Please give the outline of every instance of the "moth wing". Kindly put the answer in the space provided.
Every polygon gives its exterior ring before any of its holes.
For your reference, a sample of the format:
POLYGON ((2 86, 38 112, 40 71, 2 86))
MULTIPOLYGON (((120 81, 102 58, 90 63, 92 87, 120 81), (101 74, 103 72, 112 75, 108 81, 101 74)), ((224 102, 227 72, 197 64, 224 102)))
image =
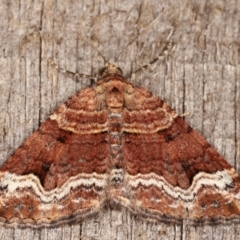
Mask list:
MULTIPOLYGON (((214 223, 240 217, 240 196, 239 192, 240 186, 239 178, 236 172, 218 152, 203 138, 195 131, 163 101, 153 94, 142 88, 135 88, 128 96, 123 114, 123 129, 124 133, 123 146, 124 165, 126 171, 125 182, 127 186, 130 201, 128 203, 131 209, 137 213, 141 213, 150 219, 157 219, 168 222, 179 222, 187 218, 195 223, 203 221, 211 223, 214 223)), ((121 196, 117 201, 124 203, 121 196)))
POLYGON ((57 109, 55 113, 41 125, 39 129, 30 136, 0 168, 0 220, 4 223, 9 224, 32 225, 38 227, 52 225, 58 225, 66 222, 70 222, 94 213, 103 204, 105 197, 104 190, 106 186, 107 171, 109 162, 108 135, 106 131, 107 114, 104 110, 104 105, 100 108, 94 88, 86 88, 69 99, 57 109))

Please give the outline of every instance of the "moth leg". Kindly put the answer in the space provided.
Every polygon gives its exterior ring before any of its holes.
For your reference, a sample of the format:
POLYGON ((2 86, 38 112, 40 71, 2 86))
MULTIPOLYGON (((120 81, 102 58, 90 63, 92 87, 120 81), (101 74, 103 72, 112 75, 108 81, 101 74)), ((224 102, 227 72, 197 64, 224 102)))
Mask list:
MULTIPOLYGON (((161 52, 158 56, 158 57, 146 64, 139 68, 134 72, 131 75, 131 82, 132 80, 132 83, 135 78, 136 74, 144 70, 149 68, 149 67, 160 59, 165 58, 168 54, 169 49, 173 48, 172 47, 172 42, 170 41, 168 41, 163 48, 161 52)), ((170 33, 172 36, 173 31, 170 33)))
POLYGON ((94 77, 90 75, 82 74, 77 72, 73 72, 63 68, 59 67, 54 60, 55 59, 49 59, 48 61, 52 67, 53 67, 59 71, 65 74, 70 74, 75 76, 73 77, 82 78, 86 78, 92 80, 96 83, 98 79, 99 78, 94 77))

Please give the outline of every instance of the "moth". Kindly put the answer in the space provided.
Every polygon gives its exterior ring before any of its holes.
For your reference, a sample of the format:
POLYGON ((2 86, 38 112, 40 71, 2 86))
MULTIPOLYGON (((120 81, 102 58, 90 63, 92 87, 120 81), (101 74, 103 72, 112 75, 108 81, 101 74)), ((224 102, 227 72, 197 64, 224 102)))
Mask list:
POLYGON ((134 86, 131 82, 125 79, 121 70, 116 64, 107 62, 106 66, 94 86, 83 89, 63 103, 14 153, 0 168, 0 222, 5 225, 12 226, 50 227, 80 221, 100 211, 106 203, 112 202, 128 208, 134 213, 149 220, 176 223, 180 223, 185 219, 194 224, 200 223, 215 224, 238 220, 240 216, 240 183, 238 174, 216 150, 202 137, 194 130, 160 98, 143 88, 134 86))

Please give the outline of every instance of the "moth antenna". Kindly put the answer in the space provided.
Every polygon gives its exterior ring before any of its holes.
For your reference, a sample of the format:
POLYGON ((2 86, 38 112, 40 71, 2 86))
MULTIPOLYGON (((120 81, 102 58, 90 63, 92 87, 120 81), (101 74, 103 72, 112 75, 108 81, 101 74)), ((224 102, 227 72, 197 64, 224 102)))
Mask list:
POLYGON ((101 56, 104 62, 105 65, 107 62, 106 58, 104 56, 92 43, 92 42, 82 35, 82 34, 68 26, 63 22, 61 21, 63 25, 71 31, 76 34, 86 43, 96 52, 100 55, 98 56, 101 56))
MULTIPOLYGON (((100 55, 99 56, 103 59, 105 66, 108 62, 102 53, 95 47, 91 41, 87 39, 84 35, 65 24, 62 20, 58 20, 61 24, 74 33, 78 36, 96 52, 100 55)), ((48 62, 55 68, 63 73, 66 73, 74 75, 76 77, 83 78, 87 78, 94 81, 96 83, 98 80, 98 78, 94 77, 93 76, 80 73, 76 72, 73 72, 60 67, 55 63, 54 59, 49 59, 48 62)))
POLYGON ((162 15, 164 11, 162 13, 157 16, 159 17, 157 17, 151 22, 141 30, 141 33, 139 33, 139 30, 136 36, 124 47, 116 57, 116 63, 117 61, 123 52, 126 51, 127 48, 135 41, 136 41, 137 38, 148 29, 149 29, 149 27, 153 25, 162 15))
MULTIPOLYGON (((68 29, 74 33, 78 36, 87 44, 96 52, 100 55, 98 56, 101 56, 104 62, 105 65, 107 63, 107 61, 103 54, 94 46, 90 40, 89 40, 83 35, 79 32, 70 27, 61 20, 57 20, 57 22, 59 22, 68 29)), ((47 12, 49 12, 48 10, 47 12)))

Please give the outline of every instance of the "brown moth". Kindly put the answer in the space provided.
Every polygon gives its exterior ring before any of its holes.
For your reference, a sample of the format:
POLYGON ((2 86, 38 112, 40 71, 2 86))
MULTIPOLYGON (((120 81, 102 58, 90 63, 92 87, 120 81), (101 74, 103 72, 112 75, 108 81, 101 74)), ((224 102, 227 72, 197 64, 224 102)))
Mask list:
POLYGON ((107 203, 112 202, 126 207, 133 212, 150 220, 167 222, 180 223, 185 219, 194 224, 201 222, 212 224, 234 220, 238 220, 240 216, 240 181, 236 172, 223 157, 164 102, 160 98, 143 88, 135 86, 123 77, 122 71, 115 64, 107 63, 101 77, 94 86, 83 89, 62 104, 15 152, 0 168, 0 222, 9 226, 30 226, 34 227, 53 226, 80 221, 97 212, 107 203))

